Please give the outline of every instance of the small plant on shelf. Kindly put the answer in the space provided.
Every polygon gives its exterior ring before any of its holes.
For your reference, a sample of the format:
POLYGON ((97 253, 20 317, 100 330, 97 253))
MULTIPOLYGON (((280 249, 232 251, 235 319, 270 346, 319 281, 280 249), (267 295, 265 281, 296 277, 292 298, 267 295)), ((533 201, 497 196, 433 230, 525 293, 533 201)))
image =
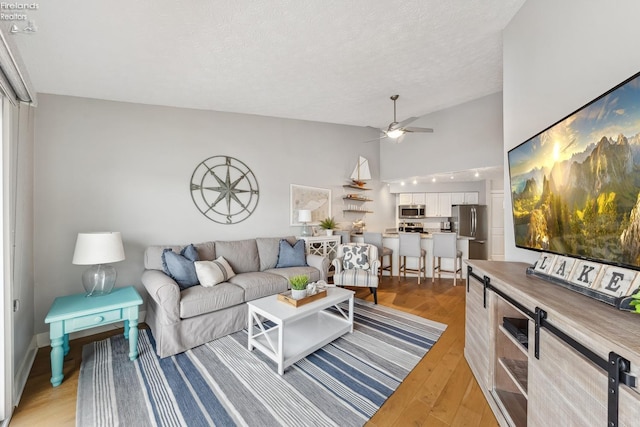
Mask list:
POLYGON ((319 227, 327 231, 327 235, 332 235, 335 228, 337 228, 337 225, 333 217, 328 217, 326 218, 320 222, 319 227))

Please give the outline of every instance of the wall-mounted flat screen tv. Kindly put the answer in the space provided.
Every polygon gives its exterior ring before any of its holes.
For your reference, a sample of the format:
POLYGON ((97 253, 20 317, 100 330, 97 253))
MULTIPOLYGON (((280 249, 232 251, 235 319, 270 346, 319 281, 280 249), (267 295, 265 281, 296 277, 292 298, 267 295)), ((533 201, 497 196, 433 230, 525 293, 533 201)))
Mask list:
POLYGON ((516 247, 546 251, 558 254, 640 269, 640 72, 632 77, 508 152, 508 158, 516 247))

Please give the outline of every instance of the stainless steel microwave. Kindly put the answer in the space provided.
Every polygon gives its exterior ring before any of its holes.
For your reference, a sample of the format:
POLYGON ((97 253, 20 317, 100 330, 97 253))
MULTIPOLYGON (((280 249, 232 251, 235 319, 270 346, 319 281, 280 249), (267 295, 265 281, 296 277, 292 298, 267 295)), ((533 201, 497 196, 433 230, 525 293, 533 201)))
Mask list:
POLYGON ((399 205, 398 217, 401 219, 418 219, 425 218, 425 205, 399 205))

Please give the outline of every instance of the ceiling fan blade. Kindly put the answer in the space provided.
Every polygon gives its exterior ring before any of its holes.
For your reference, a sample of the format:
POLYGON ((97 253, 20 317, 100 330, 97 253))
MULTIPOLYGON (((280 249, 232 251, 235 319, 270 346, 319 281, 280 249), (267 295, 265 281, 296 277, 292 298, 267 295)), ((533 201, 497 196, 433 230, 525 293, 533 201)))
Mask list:
POLYGON ((407 127, 402 129, 406 132, 421 132, 432 133, 435 131, 431 128, 411 127, 407 127))
POLYGON ((403 128, 410 123, 418 119, 417 117, 411 117, 407 119, 406 119, 403 121, 398 123, 395 127, 396 128, 403 128))
POLYGON ((365 141, 362 142, 364 143, 379 142, 381 140, 387 138, 387 135, 385 134, 381 134, 378 138, 365 141))

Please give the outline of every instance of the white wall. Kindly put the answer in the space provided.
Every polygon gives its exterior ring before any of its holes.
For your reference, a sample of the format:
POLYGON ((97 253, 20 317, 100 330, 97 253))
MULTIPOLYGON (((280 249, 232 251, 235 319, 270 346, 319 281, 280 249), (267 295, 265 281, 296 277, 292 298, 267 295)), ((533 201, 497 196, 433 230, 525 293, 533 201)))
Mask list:
POLYGON ((637 0, 622 0, 614 2, 575 0, 531 0, 526 2, 504 31, 504 82, 503 86, 504 104, 505 221, 505 255, 507 260, 518 260, 531 263, 537 259, 538 253, 515 248, 511 212, 512 208, 507 174, 506 154, 508 150, 518 145, 620 83, 640 70, 640 56, 638 52, 640 4, 637 0))
MULTIPOLYGON (((482 167, 500 166, 502 162, 503 139, 502 108, 502 93, 497 93, 423 116, 411 124, 411 126, 433 128, 435 133, 418 133, 407 135, 402 143, 394 144, 383 141, 380 145, 382 163, 381 168, 381 180, 404 179, 408 177, 467 170, 482 167)), ((399 120, 405 119, 398 116, 399 120)))
POLYGON ((141 290, 140 277, 143 270, 143 253, 146 246, 154 244, 182 244, 214 240, 232 240, 262 236, 280 236, 300 233, 299 227, 289 227, 289 191, 291 183, 332 189, 332 212, 338 222, 344 222, 341 211, 343 188, 360 154, 369 159, 373 178, 368 184, 375 189, 367 194, 375 200, 370 206, 374 212, 366 217, 367 229, 378 230, 394 225, 395 200, 379 182, 379 149, 377 143, 362 144, 377 134, 366 128, 246 115, 133 104, 41 94, 36 112, 35 143, 35 310, 36 333, 45 331, 44 318, 55 296, 82 292, 81 277, 84 267, 70 264, 77 234, 82 231, 113 230, 122 232, 127 260, 114 265, 118 272, 117 286, 132 284, 141 290), (189 189, 190 176, 200 161, 215 155, 229 155, 245 162, 256 175, 260 189, 260 201, 254 214, 240 224, 226 225, 214 223, 199 212, 192 201, 189 189))

